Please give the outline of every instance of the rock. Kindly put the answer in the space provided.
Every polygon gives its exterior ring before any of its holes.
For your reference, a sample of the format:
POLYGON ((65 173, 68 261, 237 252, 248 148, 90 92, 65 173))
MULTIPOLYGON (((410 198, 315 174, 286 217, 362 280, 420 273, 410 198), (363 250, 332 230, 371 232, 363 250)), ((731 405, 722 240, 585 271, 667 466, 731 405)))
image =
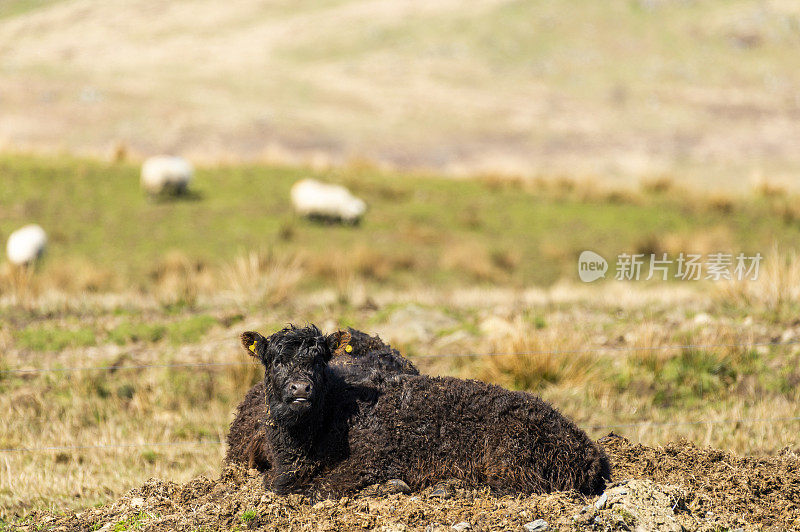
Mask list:
POLYGON ((437 485, 430 494, 430 497, 444 498, 448 498, 450 495, 445 485, 437 485))
POLYGON ((501 338, 513 335, 517 329, 514 324, 502 318, 492 315, 482 320, 479 325, 479 329, 482 334, 490 338, 501 338))
POLYGON ((604 492, 598 499, 594 504, 595 508, 599 510, 603 509, 605 507, 608 500, 608 493, 604 492))
POLYGON ((382 532, 404 532, 409 529, 405 524, 401 523, 389 523, 391 524, 381 526, 378 530, 382 532))
POLYGON ((411 488, 403 481, 399 479, 392 479, 383 483, 370 485, 360 491, 360 496, 377 497, 402 493, 407 494, 411 494, 411 488))
POLYGON ((457 330, 440 338, 435 341, 435 347, 441 350, 445 349, 462 346, 469 343, 473 337, 467 331, 461 330, 457 330))
POLYGON ((628 494, 627 482, 613 487, 607 490, 603 493, 606 497, 606 503, 610 506, 628 494))
POLYGON ((143 507, 145 502, 143 498, 139 497, 135 497, 130 500, 130 506, 134 508, 139 508, 143 507))
POLYGON ((705 324, 709 323, 713 321, 712 317, 709 314, 705 313, 699 313, 694 317, 693 322, 696 324, 705 324))
POLYGON ((206 503, 198 508, 197 511, 199 514, 209 516, 215 516, 220 514, 221 510, 220 506, 218 504, 210 503, 206 503))
POLYGON ((461 532, 465 530, 468 530, 472 528, 470 523, 465 521, 463 521, 453 525, 452 526, 451 528, 459 532, 461 532))
POLYGON ((398 309, 393 312, 385 325, 378 328, 377 332, 391 343, 427 343, 433 340, 440 331, 453 328, 458 324, 456 320, 439 310, 412 304, 398 309))
POLYGON ((548 530, 548 523, 542 519, 537 519, 533 521, 523 525, 523 529, 527 532, 542 532, 548 530))
POLYGON ((318 511, 331 508, 337 505, 337 502, 329 499, 328 499, 315 503, 312 507, 313 509, 318 511))
POLYGON ((598 514, 599 522, 611 528, 618 527, 634 530, 659 530, 679 532, 682 528, 672 508, 682 503, 682 496, 678 489, 667 486, 661 486, 649 480, 635 479, 626 481, 610 488, 604 493, 606 499, 603 510, 598 514))
POLYGON ((384 494, 395 494, 397 493, 410 494, 412 490, 403 480, 397 479, 391 479, 385 483, 382 490, 384 494))

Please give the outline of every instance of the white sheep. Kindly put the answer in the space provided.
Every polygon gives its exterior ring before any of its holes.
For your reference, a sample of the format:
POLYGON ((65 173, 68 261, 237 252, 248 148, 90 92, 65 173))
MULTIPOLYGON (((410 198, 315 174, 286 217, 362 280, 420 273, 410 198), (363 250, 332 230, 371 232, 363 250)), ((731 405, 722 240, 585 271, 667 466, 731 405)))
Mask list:
POLYGON ((186 192, 193 178, 194 170, 191 164, 184 158, 175 156, 159 155, 148 158, 143 164, 141 171, 141 186, 148 193, 152 195, 167 194, 178 195, 186 192))
POLYGON ((291 189, 291 198, 294 209, 300 214, 309 218, 330 221, 337 221, 354 224, 358 223, 366 210, 366 205, 364 201, 354 196, 344 186, 323 183, 316 180, 307 178, 296 182, 291 189))
POLYGON ((31 264, 41 257, 44 253, 47 242, 47 237, 45 232, 39 225, 31 224, 23 227, 15 231, 9 236, 6 249, 8 258, 11 263, 17 265, 26 265, 31 264))

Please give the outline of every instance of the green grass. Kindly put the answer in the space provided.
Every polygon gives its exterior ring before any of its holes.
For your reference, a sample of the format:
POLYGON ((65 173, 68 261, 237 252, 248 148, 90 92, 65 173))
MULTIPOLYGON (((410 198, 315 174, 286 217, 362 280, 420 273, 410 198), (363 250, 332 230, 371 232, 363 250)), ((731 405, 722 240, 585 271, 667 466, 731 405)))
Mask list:
POLYGON ((800 380, 794 355, 787 358, 787 352, 781 351, 765 356, 752 349, 719 349, 715 350, 693 349, 683 349, 677 354, 666 358, 654 352, 632 357, 623 365, 600 364, 597 368, 603 382, 613 382, 617 392, 635 391, 652 396, 653 404, 662 409, 678 412, 682 410, 732 400, 742 393, 742 387, 752 387, 754 393, 767 394, 792 402, 796 396, 797 384, 800 380), (783 360, 778 370, 771 370, 777 359, 783 360))
POLYGON ((739 369, 732 360, 721 358, 718 354, 702 350, 687 349, 682 351, 680 355, 667 360, 661 369, 654 373, 654 381, 656 389, 654 400, 665 406, 678 403, 681 407, 688 400, 704 401, 707 396, 716 396, 724 390, 728 392, 735 381, 739 369))
POLYGON ((109 340, 119 345, 142 341, 145 342, 156 342, 163 338, 167 332, 167 327, 159 323, 150 323, 139 321, 125 321, 113 329, 108 332, 109 340))
POLYGON ((140 512, 139 514, 131 516, 113 525, 111 529, 114 532, 122 532, 140 530, 143 528, 143 522, 149 518, 148 514, 144 512, 140 512))
POLYGON ((625 526, 629 528, 634 526, 636 523, 636 517, 626 509, 620 506, 615 506, 614 511, 619 515, 620 519, 625 526))
POLYGON ((162 323, 149 323, 141 321, 124 321, 108 332, 108 339, 119 345, 124 345, 135 342, 142 342, 153 343, 165 338, 174 345, 197 342, 218 322, 214 317, 203 314, 198 314, 177 321, 162 323))
POLYGON ((253 520, 257 517, 257 514, 255 510, 246 510, 240 517, 241 521, 245 523, 246 524, 253 520))
POLYGON ((57 328, 50 326, 44 327, 34 326, 30 326, 16 331, 16 343, 20 347, 37 351, 57 351, 69 347, 88 347, 96 344, 96 336, 94 330, 87 328, 79 328, 74 330, 57 328))
MULTIPOLYGON (((150 202, 138 188, 138 168, 69 158, 55 159, 4 156, 0 160, 4 185, 0 191, 0 236, 32 221, 41 224, 50 235, 49 253, 40 271, 69 286, 78 273, 104 272, 101 290, 129 287, 148 290, 165 266, 165 257, 176 251, 201 268, 220 268, 248 250, 271 250, 278 255, 302 252, 311 266, 302 279, 304 287, 327 286, 336 275, 331 256, 368 282, 405 286, 418 283, 448 285, 467 283, 525 285, 547 285, 563 277, 574 279, 577 255, 589 248, 612 260, 617 254, 659 247, 667 234, 691 240, 721 230, 730 240, 730 252, 763 252, 772 240, 794 247, 800 245, 799 225, 775 214, 768 202, 756 198, 736 203, 732 212, 722 212, 681 194, 657 194, 609 202, 604 195, 582 197, 580 184, 565 193, 512 186, 496 186, 480 180, 462 181, 381 173, 360 168, 319 174, 301 169, 261 166, 223 167, 199 170, 197 180, 198 199, 169 202, 150 202), (321 226, 294 216, 289 203, 289 188, 298 178, 309 175, 344 183, 366 199, 371 209, 360 227, 321 226)), ((132 337, 159 338, 159 330, 117 330, 118 342, 132 337)))
POLYGON ((144 461, 149 464, 153 464, 157 461, 159 457, 158 453, 151 449, 145 449, 141 452, 141 456, 144 461))
POLYGON ((17 329, 14 333, 14 344, 19 348, 35 351, 58 351, 67 348, 87 347, 111 342, 121 346, 138 342, 153 343, 165 340, 174 345, 179 345, 199 342, 215 326, 220 322, 212 316, 200 313, 181 317, 177 319, 168 315, 162 316, 151 322, 140 320, 126 319, 106 332, 101 323, 84 319, 85 325, 76 325, 72 319, 66 324, 50 322, 39 324, 31 324, 17 329))
POLYGON ((213 326, 217 324, 217 320, 210 316, 200 314, 170 324, 166 326, 166 335, 170 342, 176 345, 188 343, 193 343, 199 341, 213 326))
POLYGON ((0 2, 0 19, 8 17, 18 16, 37 9, 59 2, 64 0, 4 0, 0 2))

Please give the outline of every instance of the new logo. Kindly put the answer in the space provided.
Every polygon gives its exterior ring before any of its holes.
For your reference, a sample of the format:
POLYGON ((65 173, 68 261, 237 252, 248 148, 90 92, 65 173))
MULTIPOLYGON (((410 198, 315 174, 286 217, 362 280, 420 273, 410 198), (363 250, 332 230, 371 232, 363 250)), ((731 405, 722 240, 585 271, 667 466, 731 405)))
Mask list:
POLYGON ((604 276, 608 269, 608 263, 602 256, 592 251, 586 250, 580 254, 578 262, 578 275, 582 282, 592 282, 604 276))

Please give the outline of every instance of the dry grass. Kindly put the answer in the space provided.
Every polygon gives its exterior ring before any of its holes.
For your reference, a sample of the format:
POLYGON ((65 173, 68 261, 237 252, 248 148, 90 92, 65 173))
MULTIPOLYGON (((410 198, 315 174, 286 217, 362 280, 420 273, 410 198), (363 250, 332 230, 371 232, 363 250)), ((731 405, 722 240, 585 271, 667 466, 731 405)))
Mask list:
POLYGON ((642 191, 651 194, 664 194, 673 190, 675 186, 674 178, 666 175, 661 175, 659 176, 648 177, 640 179, 640 187, 642 191))
POLYGON ((717 297, 721 304, 733 305, 745 311, 759 313, 778 321, 796 319, 800 306, 800 258, 795 250, 780 250, 775 245, 762 258, 757 280, 735 280, 719 285, 717 297))
POLYGON ((293 295, 294 291, 304 274, 304 262, 300 256, 296 255, 280 257, 271 252, 250 251, 238 257, 222 271, 223 286, 227 286, 236 302, 241 306, 247 307, 254 304, 259 305, 273 305, 283 303, 293 295))
POLYGON ((785 197, 788 192, 786 186, 766 179, 760 179, 755 182, 753 186, 755 193, 766 198, 778 198, 785 197))
POLYGON ((151 271, 150 275, 154 292, 163 305, 185 305, 194 306, 197 302, 198 295, 201 291, 209 289, 213 281, 207 266, 201 261, 192 259, 182 252, 178 251, 170 251, 164 257, 151 271))
POLYGON ((43 290, 55 290, 72 294, 91 293, 112 292, 119 289, 119 277, 113 272, 94 263, 85 258, 78 257, 61 260, 58 268, 50 269, 46 277, 42 279, 43 290))
POLYGON ((734 237, 730 228, 725 225, 717 225, 700 230, 694 230, 678 233, 668 233, 661 235, 652 235, 654 249, 669 253, 673 258, 682 253, 686 254, 691 253, 706 255, 724 250, 734 249, 734 237))
POLYGON ((575 333, 574 329, 562 323, 553 324, 544 329, 540 330, 521 316, 517 316, 500 335, 489 335, 488 348, 490 353, 513 353, 511 354, 486 357, 479 369, 478 378, 510 388, 537 391, 549 386, 565 386, 584 387, 589 382, 596 379, 597 355, 576 352, 586 348, 586 339, 575 333))
POLYGON ((734 211, 736 204, 735 199, 729 195, 719 192, 709 196, 707 200, 707 204, 709 208, 724 214, 729 214, 734 211))
POLYGON ((476 179, 485 185, 491 190, 501 190, 505 189, 520 190, 533 188, 542 185, 536 181, 521 175, 511 175, 492 173, 477 175, 476 179))
POLYGON ((7 262, 0 265, 0 294, 6 295, 12 303, 26 307, 28 306, 36 299, 40 292, 40 288, 34 267, 26 266, 16 266, 7 262))
POLYGON ((489 251, 482 247, 468 244, 451 244, 442 251, 439 261, 440 266, 444 269, 452 271, 478 282, 484 282, 492 280, 495 275, 495 269, 489 251))
POLYGON ((308 260, 308 271, 312 274, 327 280, 332 280, 337 287, 341 288, 350 284, 355 279, 377 281, 388 281, 395 273, 412 271, 418 260, 409 252, 383 252, 371 246, 364 244, 358 244, 350 248, 343 248, 324 255, 316 255, 308 260))

